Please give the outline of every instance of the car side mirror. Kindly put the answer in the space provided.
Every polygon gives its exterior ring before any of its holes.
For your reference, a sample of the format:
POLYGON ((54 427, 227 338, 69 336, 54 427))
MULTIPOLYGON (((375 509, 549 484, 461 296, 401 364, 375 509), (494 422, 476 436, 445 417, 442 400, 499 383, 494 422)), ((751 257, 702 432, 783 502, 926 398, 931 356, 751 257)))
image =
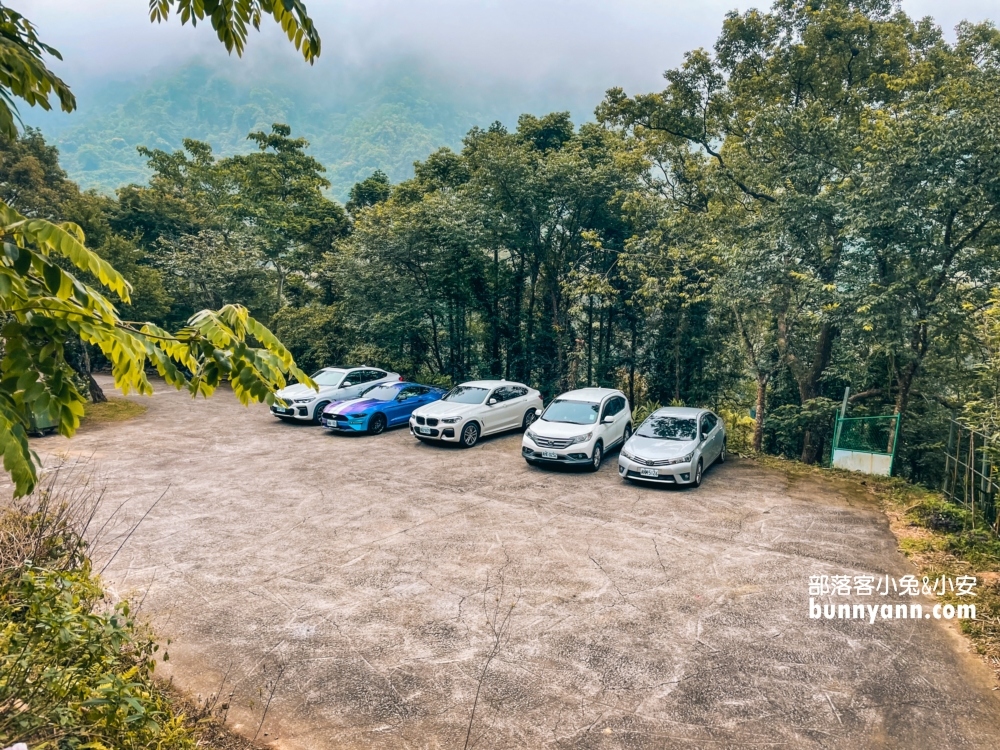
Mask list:
POLYGON ((489 400, 488 398, 487 404, 488 406, 492 406, 499 402, 494 398, 490 398, 489 400))

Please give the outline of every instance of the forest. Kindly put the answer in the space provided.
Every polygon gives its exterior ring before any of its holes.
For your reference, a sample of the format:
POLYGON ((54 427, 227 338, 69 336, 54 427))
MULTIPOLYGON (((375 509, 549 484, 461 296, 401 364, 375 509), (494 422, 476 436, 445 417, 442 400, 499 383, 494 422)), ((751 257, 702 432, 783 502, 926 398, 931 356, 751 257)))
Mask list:
MULTIPOLYGON (((828 457, 835 413, 847 386, 851 414, 902 414, 897 473, 925 483, 937 483, 950 416, 995 435, 1000 417, 1000 114, 1000 32, 991 24, 963 24, 949 42, 931 19, 914 20, 886 0, 815 5, 778 0, 769 12, 729 13, 713 49, 688 52, 682 65, 666 72, 663 91, 633 95, 613 88, 596 107, 594 120, 577 125, 562 111, 469 130, 458 149, 441 148, 415 164, 413 178, 394 182, 379 170, 354 185, 344 206, 331 196, 328 172, 303 138, 282 122, 249 133, 246 153, 218 157, 208 143, 187 139, 182 150, 138 149, 152 174, 147 183, 123 186, 112 196, 80 189, 60 167, 58 152, 37 129, 4 139, 0 156, 0 199, 23 216, 77 223, 91 248, 132 283, 131 302, 119 306, 122 319, 174 331, 201 310, 240 304, 272 330, 305 371, 328 365, 377 364, 423 382, 450 384, 477 377, 505 377, 537 386, 547 398, 582 385, 619 386, 633 403, 713 406, 745 438, 741 448, 822 463, 828 457)), ((85 346, 77 359, 99 368, 101 352, 85 346)))

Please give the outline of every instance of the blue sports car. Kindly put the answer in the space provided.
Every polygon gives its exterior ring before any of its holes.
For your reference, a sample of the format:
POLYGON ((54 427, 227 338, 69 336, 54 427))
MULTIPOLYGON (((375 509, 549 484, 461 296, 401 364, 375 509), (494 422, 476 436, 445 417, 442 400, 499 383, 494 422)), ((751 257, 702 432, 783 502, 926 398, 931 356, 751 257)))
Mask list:
POLYGON ((379 434, 389 427, 407 424, 414 409, 440 399, 447 392, 443 389, 410 382, 398 382, 376 385, 364 392, 358 399, 335 402, 326 407, 321 418, 322 425, 330 431, 379 434))

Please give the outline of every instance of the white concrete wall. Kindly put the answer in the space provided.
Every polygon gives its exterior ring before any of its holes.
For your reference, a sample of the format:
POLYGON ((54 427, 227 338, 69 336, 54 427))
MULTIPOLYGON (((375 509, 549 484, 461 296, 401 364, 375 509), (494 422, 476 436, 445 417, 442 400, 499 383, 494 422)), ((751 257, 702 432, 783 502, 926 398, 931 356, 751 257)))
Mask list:
POLYGON ((833 453, 833 467, 836 468, 876 475, 889 476, 891 469, 891 455, 836 449, 833 453))

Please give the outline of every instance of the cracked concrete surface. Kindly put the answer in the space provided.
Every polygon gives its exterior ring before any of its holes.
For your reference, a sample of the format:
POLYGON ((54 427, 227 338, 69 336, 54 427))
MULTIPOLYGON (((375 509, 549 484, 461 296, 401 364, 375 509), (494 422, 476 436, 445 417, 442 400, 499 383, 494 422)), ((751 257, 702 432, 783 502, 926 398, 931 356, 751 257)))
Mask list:
POLYGON ((1000 705, 987 671, 950 627, 935 621, 867 622, 808 620, 808 577, 813 574, 910 573, 881 513, 845 486, 787 478, 746 461, 712 468, 698 491, 652 489, 622 484, 612 455, 598 474, 542 471, 523 464, 517 433, 485 441, 471 451, 417 444, 404 428, 376 437, 348 437, 275 421, 262 406, 244 409, 226 392, 206 402, 160 388, 145 414, 129 422, 87 429, 70 442, 54 437, 33 442, 48 464, 85 461, 105 488, 104 515, 121 505, 98 557, 117 547, 116 537, 164 494, 104 574, 114 591, 137 599, 161 636, 172 639, 167 673, 184 689, 207 696, 228 672, 224 694, 233 693, 230 721, 252 736, 270 699, 260 737, 280 748, 621 748, 832 747, 983 748, 1000 746, 1000 705))

